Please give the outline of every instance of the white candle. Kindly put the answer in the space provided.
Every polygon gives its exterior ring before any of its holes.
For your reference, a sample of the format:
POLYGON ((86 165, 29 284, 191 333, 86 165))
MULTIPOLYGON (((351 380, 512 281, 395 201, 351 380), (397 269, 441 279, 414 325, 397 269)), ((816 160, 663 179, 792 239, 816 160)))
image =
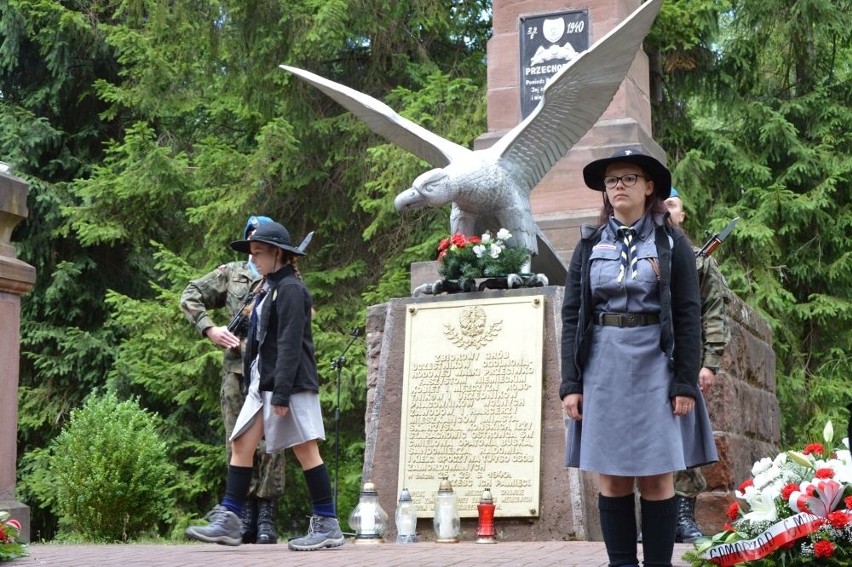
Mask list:
POLYGON ((376 523, 375 519, 376 513, 376 509, 374 503, 363 503, 361 506, 361 534, 374 534, 376 529, 376 523))

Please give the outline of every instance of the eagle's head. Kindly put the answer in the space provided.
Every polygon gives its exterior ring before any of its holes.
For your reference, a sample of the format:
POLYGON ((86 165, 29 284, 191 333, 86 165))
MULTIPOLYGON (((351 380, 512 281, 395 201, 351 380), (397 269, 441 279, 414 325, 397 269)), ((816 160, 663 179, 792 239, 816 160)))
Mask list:
POLYGON ((445 169, 437 168, 426 172, 417 177, 411 187, 398 195, 395 199, 394 203, 398 213, 410 209, 428 207, 440 207, 452 201, 454 197, 451 193, 450 175, 445 169))

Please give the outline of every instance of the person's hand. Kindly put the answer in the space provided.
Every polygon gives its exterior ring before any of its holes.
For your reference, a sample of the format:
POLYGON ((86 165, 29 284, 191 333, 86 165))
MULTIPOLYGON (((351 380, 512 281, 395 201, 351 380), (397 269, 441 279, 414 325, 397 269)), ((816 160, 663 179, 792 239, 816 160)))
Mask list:
POLYGON ((273 412, 276 416, 283 417, 287 415, 289 408, 288 406, 284 406, 272 405, 272 408, 273 412))
POLYGON ((575 420, 582 420, 582 394, 569 394, 564 397, 562 401, 563 407, 569 417, 575 420))
POLYGON ((715 373, 710 369, 706 367, 701 367, 699 374, 699 386, 702 393, 708 392, 710 388, 713 384, 715 377, 715 373))
POLYGON ((216 344, 225 348, 239 348, 241 343, 240 339, 232 333, 224 326, 217 327, 211 327, 206 330, 206 335, 209 340, 216 344))
POLYGON ((676 416, 685 416, 694 409, 695 401, 693 398, 686 396, 675 396, 672 400, 673 414, 676 416))

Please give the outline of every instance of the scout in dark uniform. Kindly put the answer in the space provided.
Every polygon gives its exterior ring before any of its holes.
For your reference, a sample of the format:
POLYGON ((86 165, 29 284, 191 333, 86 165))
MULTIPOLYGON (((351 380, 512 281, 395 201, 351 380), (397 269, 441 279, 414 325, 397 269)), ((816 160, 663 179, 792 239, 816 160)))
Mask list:
MULTIPOLYGON (((225 308, 230 320, 241 306, 260 278, 250 259, 227 263, 189 283, 181 296, 180 305, 185 316, 201 335, 224 349, 224 355, 220 391, 220 403, 225 431, 227 455, 230 461, 230 438, 238 415, 245 400, 243 384, 243 351, 240 338, 231 333, 225 325, 217 326, 212 319, 209 312, 215 309, 225 308)), ((278 499, 285 490, 285 458, 283 452, 269 453, 261 445, 256 454, 249 496, 244 509, 242 524, 242 543, 257 543, 268 544, 277 543, 276 518, 278 499)), ((262 224, 273 222, 269 217, 253 215, 247 220, 242 237, 247 238, 262 224)))
POLYGON ((645 565, 671 565, 675 534, 676 517, 673 472, 718 460, 712 431, 698 384, 701 343, 699 290, 694 255, 687 237, 670 223, 664 201, 670 195, 671 175, 661 163, 639 148, 624 148, 610 158, 594 161, 584 168, 584 180, 589 188, 603 192, 604 205, 599 226, 584 226, 570 265, 563 303, 562 376, 560 395, 569 423, 565 465, 599 473, 599 508, 601 525, 611 565, 638 565, 633 487, 639 484, 645 565))

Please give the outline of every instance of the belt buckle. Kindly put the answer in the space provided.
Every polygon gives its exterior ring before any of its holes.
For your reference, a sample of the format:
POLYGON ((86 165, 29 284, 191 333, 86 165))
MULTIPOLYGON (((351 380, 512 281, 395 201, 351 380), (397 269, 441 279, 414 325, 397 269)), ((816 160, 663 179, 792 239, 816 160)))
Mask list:
POLYGON ((639 321, 639 315, 632 313, 627 313, 623 315, 624 327, 634 327, 638 325, 639 321))

